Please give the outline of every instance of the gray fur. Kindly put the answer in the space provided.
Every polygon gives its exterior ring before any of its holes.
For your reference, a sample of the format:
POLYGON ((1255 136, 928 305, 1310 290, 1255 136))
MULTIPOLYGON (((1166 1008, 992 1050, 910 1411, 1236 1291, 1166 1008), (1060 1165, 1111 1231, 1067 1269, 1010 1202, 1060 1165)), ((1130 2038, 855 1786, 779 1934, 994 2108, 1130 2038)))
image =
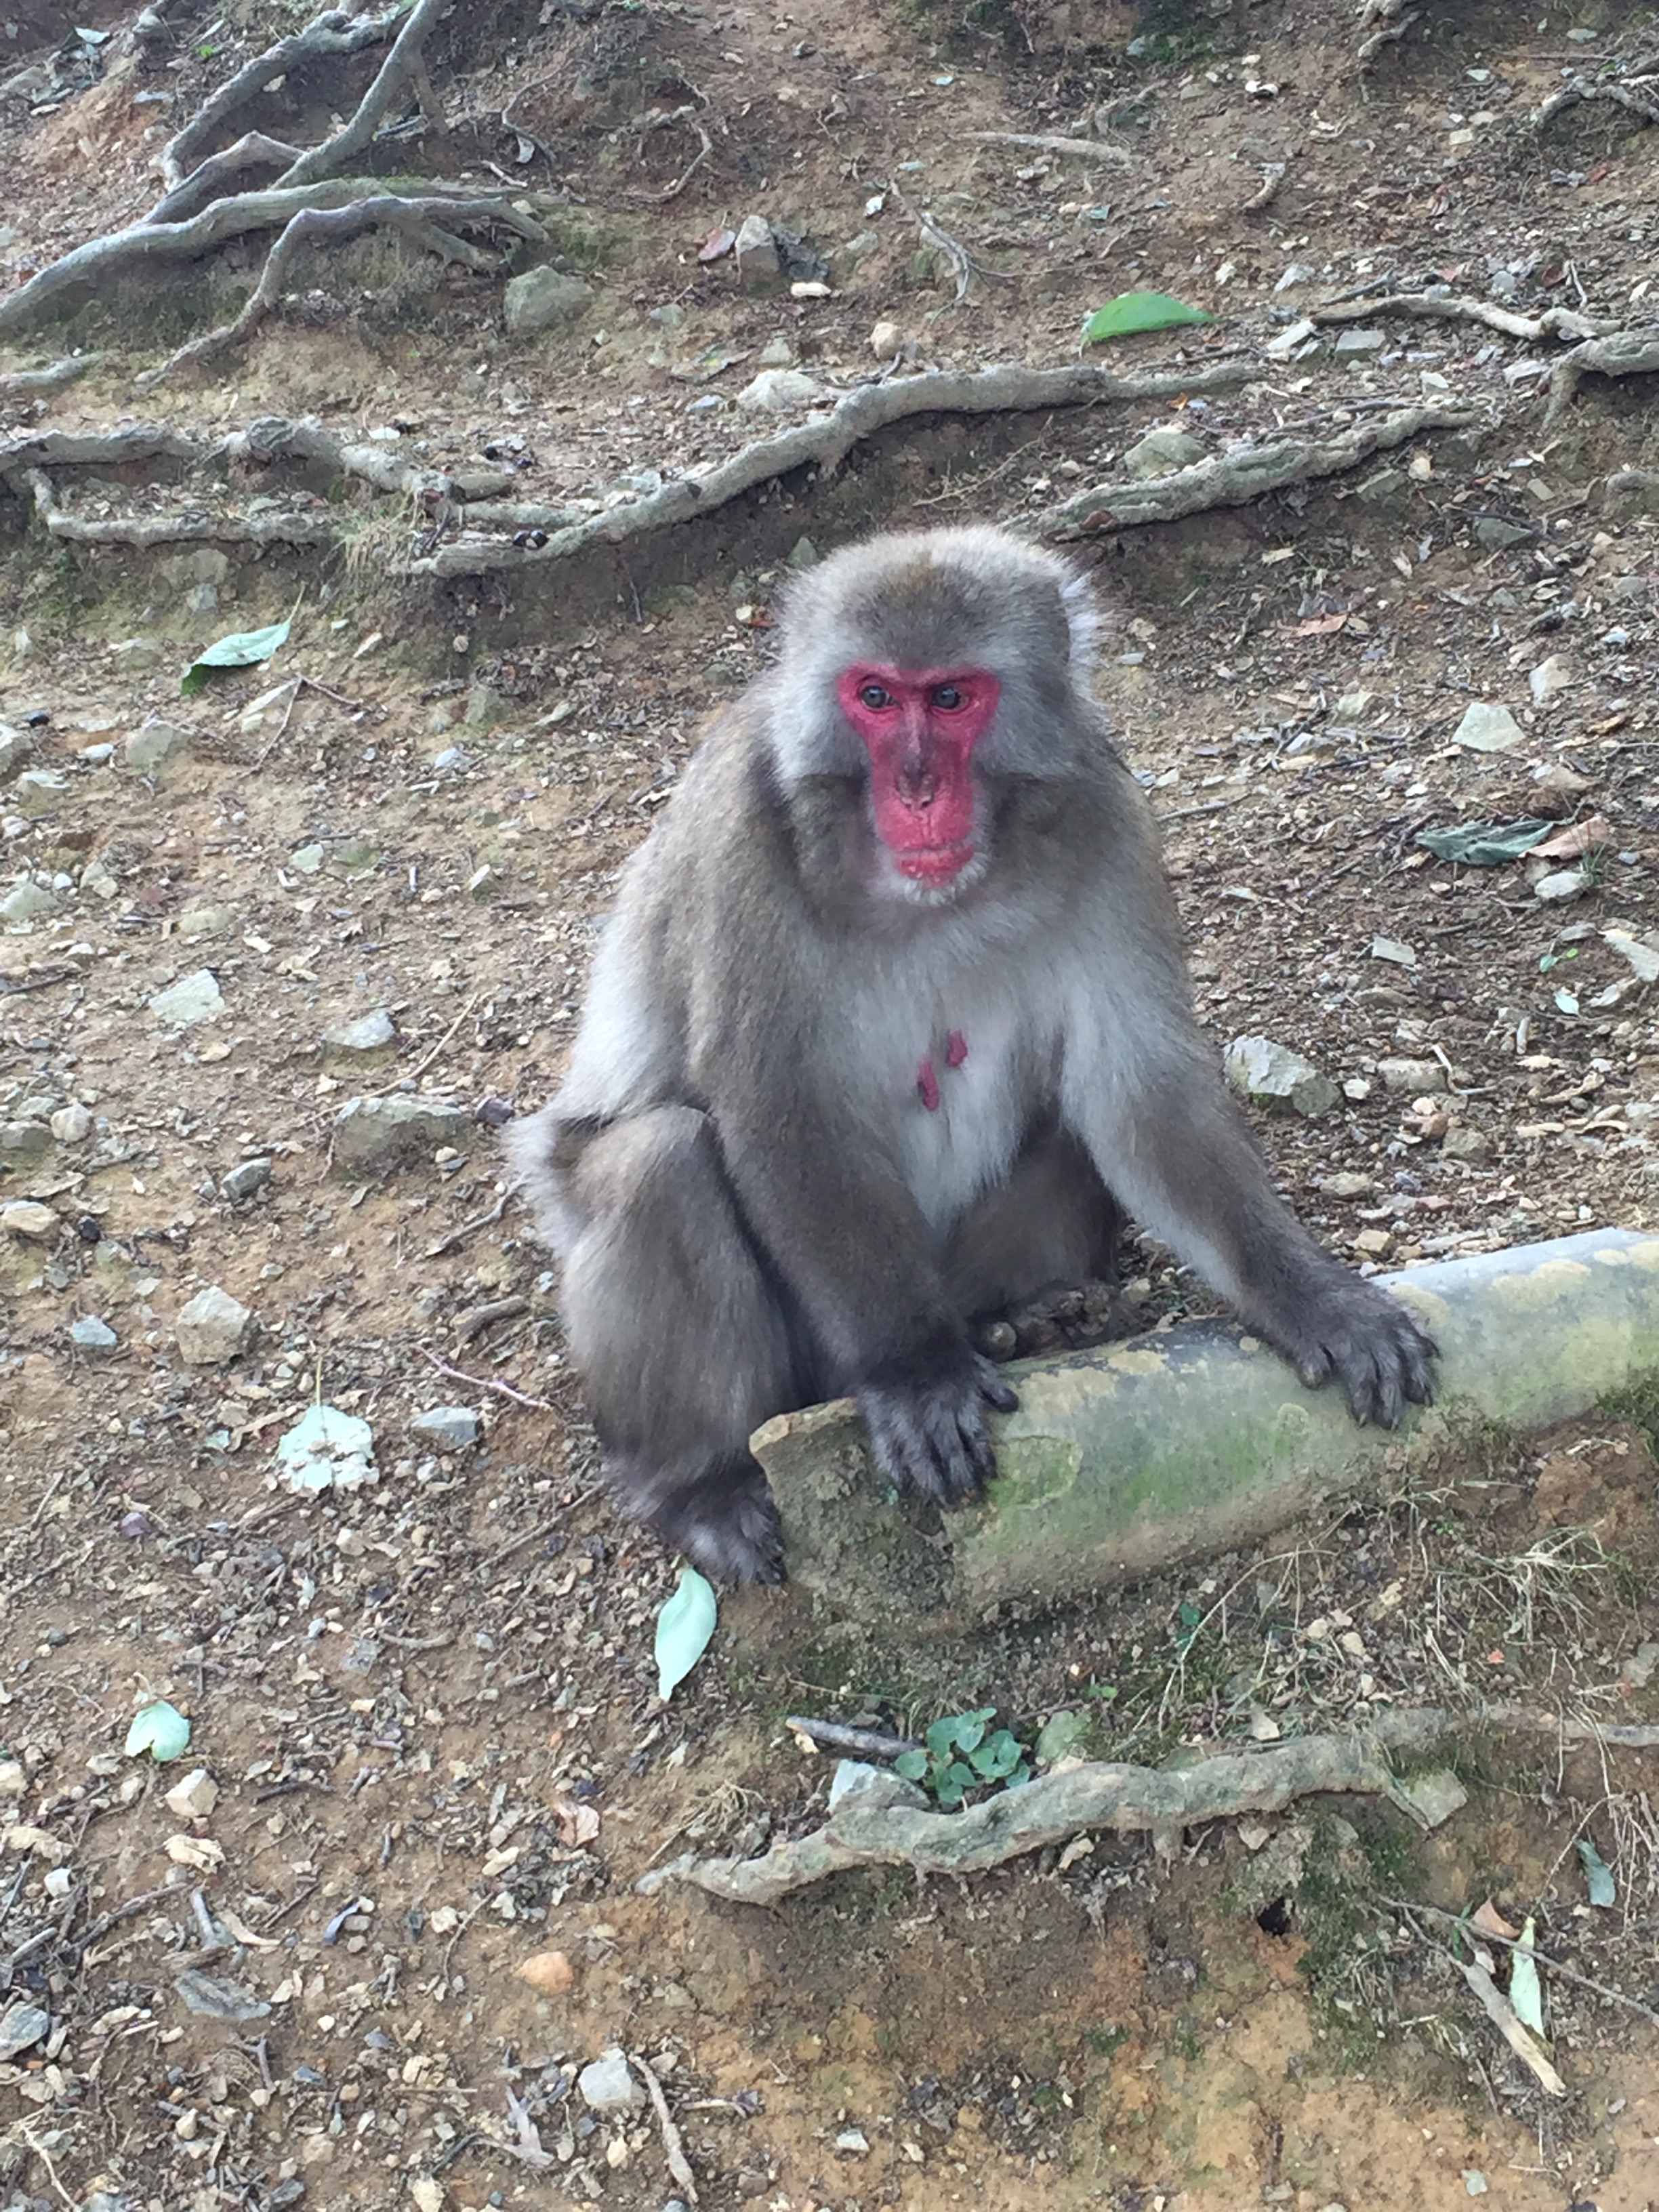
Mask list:
POLYGON ((990 1471, 982 1404, 1002 1395, 971 1352, 968 1318, 1110 1265, 1120 1200, 1228 1297, 1311 1381, 1339 1374, 1358 1417, 1389 1419, 1428 1393, 1431 1347, 1399 1307, 1322 1253, 1286 1213, 1192 1015, 1177 927, 1144 795, 1114 750, 1090 690, 1091 609, 1066 565, 987 529, 889 538, 836 556, 790 586, 776 665, 720 717, 652 836, 627 865, 560 1094, 515 1133, 515 1157, 563 1265, 563 1316, 613 1478, 626 1503, 716 1572, 774 1572, 776 1529, 745 1439, 763 1417, 833 1391, 859 1394, 879 1461, 909 1486, 948 1503, 990 1471), (863 752, 835 699, 840 671, 861 658, 911 668, 988 666, 1002 684, 997 719, 975 753, 979 859, 947 890, 917 891, 874 834, 863 752), (937 1111, 917 1091, 922 1059, 937 1071, 937 1111), (946 1068, 950 1033, 966 1033, 967 1061, 946 1068))

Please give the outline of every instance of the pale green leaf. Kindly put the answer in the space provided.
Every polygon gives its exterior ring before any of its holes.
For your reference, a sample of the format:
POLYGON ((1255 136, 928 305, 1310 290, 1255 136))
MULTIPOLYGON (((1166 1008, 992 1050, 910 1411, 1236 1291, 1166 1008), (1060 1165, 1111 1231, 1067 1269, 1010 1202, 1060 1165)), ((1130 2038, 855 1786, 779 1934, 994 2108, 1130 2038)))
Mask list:
POLYGON ((1537 1965, 1531 1953, 1535 1930, 1534 1920, 1528 1917, 1522 1929, 1520 1946, 1513 1952, 1509 1988, 1510 2003, 1521 2022, 1541 2039, 1545 2035, 1541 1996, 1537 1965))
POLYGON ((270 659, 287 640, 292 625, 291 617, 258 630, 226 635, 204 649, 185 671, 180 683, 180 691, 188 696, 198 691, 209 680, 211 670, 231 669, 256 665, 270 659))
POLYGON ((1577 1841, 1577 1850, 1587 1876, 1589 1901, 1592 1906, 1605 1908, 1613 1906, 1616 1900, 1616 1887, 1613 1874, 1601 1856, 1593 1843, 1585 1838, 1577 1841))
POLYGON ((1212 314, 1165 294, 1155 292, 1133 292, 1120 295, 1095 311, 1085 323, 1081 339, 1084 345, 1097 343, 1115 337, 1191 324, 1207 324, 1216 319, 1212 314))
POLYGON ((717 1602, 713 1587, 694 1567, 682 1567, 677 1588, 659 1613, 653 1652, 659 1674, 659 1693, 665 1701, 699 1662, 712 1639, 717 1620, 717 1602))
POLYGON ((157 1700, 140 1710, 132 1721, 125 1744, 125 1755, 135 1758, 148 1753, 158 1762, 167 1762, 179 1756, 188 1747, 191 1737, 191 1723, 166 1700, 157 1700))

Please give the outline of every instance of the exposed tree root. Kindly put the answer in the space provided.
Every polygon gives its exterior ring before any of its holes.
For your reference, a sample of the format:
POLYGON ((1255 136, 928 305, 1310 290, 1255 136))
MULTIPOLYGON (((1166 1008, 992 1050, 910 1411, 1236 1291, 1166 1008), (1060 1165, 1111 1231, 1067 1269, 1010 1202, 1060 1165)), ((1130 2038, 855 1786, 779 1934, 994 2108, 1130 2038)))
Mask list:
POLYGON ((1067 407, 1231 389, 1259 373, 1251 364, 1236 362, 1185 370, 1125 377, 1086 363, 1043 370, 1012 366, 974 372, 938 371, 861 386, 843 395, 825 415, 743 447, 703 476, 684 476, 630 503, 616 505, 572 524, 562 519, 568 510, 514 507, 514 527, 550 531, 544 544, 527 547, 505 540, 459 540, 410 563, 410 574, 444 577, 479 574, 569 558, 598 544, 616 543, 707 514, 758 485, 808 465, 831 474, 853 447, 894 422, 928 413, 987 413, 1067 407))
POLYGON ((42 469, 27 469, 14 472, 9 479, 27 492, 48 532, 56 538, 86 544, 115 544, 140 549, 191 541, 267 544, 330 545, 337 541, 338 526, 331 516, 281 514, 214 515, 198 511, 145 517, 82 518, 64 513, 58 506, 53 484, 42 469))
POLYGON ((258 132, 249 132, 220 152, 208 158, 152 208, 143 220, 148 224, 164 224, 188 220, 221 196, 222 186, 246 175, 250 170, 270 168, 281 171, 297 157, 297 149, 258 132))
MULTIPOLYGON (((635 1887, 647 1895, 680 1880, 733 1901, 767 1905, 835 1872, 860 1865, 902 1864, 921 1875, 960 1875, 981 1871, 1091 1829, 1165 1832, 1246 1814, 1271 1813, 1311 1794, 1346 1793, 1383 1796, 1413 1810, 1397 1791, 1389 1755, 1422 1752, 1470 1726, 1517 1727, 1585 1742, 1625 1742, 1632 1732, 1503 1705, 1462 1714, 1433 1706, 1386 1713, 1368 1733, 1310 1736, 1257 1749, 1223 1753, 1174 1771, 1118 1762, 1088 1762, 993 1796, 957 1814, 921 1809, 909 1785, 874 1771, 841 1797, 822 1827, 750 1859, 681 1857, 645 1875, 635 1887)), ((1644 1746, 1658 1731, 1641 1729, 1644 1746)))
POLYGON ((1550 337, 1578 341, 1609 333, 1613 325, 1565 307, 1551 307, 1536 318, 1527 318, 1489 301, 1437 290, 1419 293, 1394 294, 1358 301, 1346 301, 1308 309, 1309 319, 1318 325, 1358 323, 1379 315, 1399 313, 1443 320, 1476 323, 1531 343, 1550 337))
POLYGON ((198 336, 138 380, 139 389, 149 390, 185 365, 212 356, 245 341, 275 309, 290 264, 303 246, 351 236, 372 227, 393 228, 411 242, 477 270, 489 266, 488 258, 438 223, 437 218, 469 224, 498 223, 538 241, 544 237, 540 227, 503 199, 462 199, 452 195, 418 197, 381 194, 333 208, 305 207, 291 217, 270 250, 258 283, 234 321, 198 336))
POLYGON ((1135 156, 1127 149, 1103 140, 994 131, 981 131, 961 134, 968 142, 984 144, 999 144, 1122 167, 1135 166, 1135 156))
POLYGON ((0 404, 52 394, 78 379, 101 361, 103 356, 96 352, 66 357, 36 369, 0 373, 0 404))
POLYGON ((349 16, 342 9, 330 8, 298 32, 264 51, 235 72, 168 143, 160 157, 162 176, 171 191, 195 170, 220 126, 276 81, 309 61, 342 58, 387 38, 397 16, 396 9, 382 16, 349 16))
POLYGON ((1616 378, 1635 374, 1659 373, 1659 323, 1643 329, 1616 331, 1578 345, 1557 362, 1551 375, 1545 425, 1553 424, 1570 405, 1584 375, 1592 372, 1616 378))
MULTIPOLYGON (((1635 90, 1632 83, 1613 80, 1588 80, 1577 77, 1550 95, 1534 113, 1531 119, 1534 129, 1540 131, 1567 106, 1580 102, 1603 101, 1620 106, 1645 123, 1659 125, 1659 99, 1635 90)), ((1650 77, 1638 76, 1634 82, 1645 84, 1654 82, 1650 77)))
POLYGON ((1108 483, 1076 495, 1041 519, 1036 527, 1045 538, 1063 541, 1089 537, 1129 526, 1172 520, 1213 508, 1241 506, 1267 493, 1346 471, 1380 451, 1392 449, 1427 431, 1465 428, 1478 418, 1468 410, 1413 407, 1399 410, 1321 443, 1289 440, 1209 458, 1159 477, 1108 483))
POLYGON ((304 185, 335 174, 368 149, 391 104, 416 70, 425 40, 450 0, 415 0, 390 52, 349 122, 332 137, 301 155, 279 181, 289 186, 304 185))
POLYGON ((1407 7, 1406 0, 1361 0, 1358 26, 1364 31, 1374 23, 1380 26, 1363 40, 1357 51, 1357 59, 1362 70, 1369 64, 1386 45, 1399 41, 1419 18, 1421 10, 1407 7))

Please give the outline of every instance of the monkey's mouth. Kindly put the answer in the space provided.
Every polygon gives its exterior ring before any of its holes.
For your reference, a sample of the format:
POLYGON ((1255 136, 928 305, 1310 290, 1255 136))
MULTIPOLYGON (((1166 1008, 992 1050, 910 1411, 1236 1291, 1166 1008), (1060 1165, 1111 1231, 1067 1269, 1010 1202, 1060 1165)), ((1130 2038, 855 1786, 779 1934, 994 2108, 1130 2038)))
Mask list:
POLYGON ((894 854, 897 868, 907 878, 937 889, 953 881, 975 856, 976 846, 970 837, 946 845, 921 848, 894 854))

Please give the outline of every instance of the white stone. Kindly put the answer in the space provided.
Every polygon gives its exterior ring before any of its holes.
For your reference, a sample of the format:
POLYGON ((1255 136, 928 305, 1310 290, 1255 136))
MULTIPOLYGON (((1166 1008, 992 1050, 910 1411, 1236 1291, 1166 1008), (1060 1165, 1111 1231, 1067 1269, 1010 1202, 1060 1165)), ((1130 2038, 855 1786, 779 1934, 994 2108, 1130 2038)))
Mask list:
POLYGON ((234 1358, 241 1349, 253 1319, 252 1312, 219 1286, 212 1285, 198 1293, 180 1310, 175 1322, 175 1334, 181 1354, 188 1365, 221 1365, 234 1358))
POLYGON ((503 291, 503 309, 507 330, 513 336, 528 336, 579 318, 593 298, 592 289, 580 279, 543 266, 526 271, 509 281, 503 291))
POLYGON ((0 1206, 0 1229, 28 1241, 41 1242, 53 1237, 62 1225, 60 1217, 49 1206, 32 1200, 13 1200, 0 1206))
POLYGON ((180 1030, 217 1018, 226 1009, 216 980, 210 970, 204 969, 187 975, 149 1000, 149 1010, 169 1027, 180 1030))
POLYGON ((1474 702, 1467 710, 1453 736, 1455 743, 1480 751, 1498 751, 1523 749, 1527 738, 1508 708, 1497 703, 1474 702))
POLYGON ((591 2111, 604 2118, 636 2110, 643 2102, 644 2094, 622 2051, 611 2048, 580 2070, 578 2079, 578 2090, 591 2111))
POLYGON ((151 721, 130 735, 125 741, 125 756, 127 766, 137 773, 149 773, 187 750, 191 735, 185 728, 162 721, 151 721))
POLYGON ((1560 655, 1551 655, 1529 671, 1528 684, 1534 703, 1542 705, 1559 692, 1570 687, 1573 679, 1565 659, 1560 655))
POLYGON ((72 1146, 82 1143, 92 1131, 93 1118, 89 1109, 79 1102, 73 1102, 52 1114, 49 1123, 53 1137, 61 1146, 72 1146))
POLYGON ((178 1817, 185 1819, 204 1819, 211 1814, 218 1800, 219 1789, 205 1768, 198 1768, 186 1775, 165 1793, 164 1802, 178 1817))
POLYGON ((806 405, 823 396, 823 386, 806 373, 794 369, 772 369, 761 371, 736 395, 736 405, 744 411, 786 413, 806 405))

